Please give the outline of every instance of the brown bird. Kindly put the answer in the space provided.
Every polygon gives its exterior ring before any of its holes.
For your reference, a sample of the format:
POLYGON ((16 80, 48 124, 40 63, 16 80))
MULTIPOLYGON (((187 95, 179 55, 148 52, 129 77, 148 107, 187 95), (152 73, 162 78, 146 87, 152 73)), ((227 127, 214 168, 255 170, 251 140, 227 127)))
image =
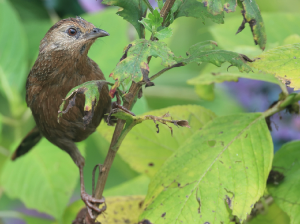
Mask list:
POLYGON ((97 38, 110 35, 105 31, 97 28, 92 24, 79 17, 61 20, 51 27, 42 40, 40 44, 38 57, 28 76, 26 86, 26 100, 27 104, 31 109, 36 125, 23 140, 14 153, 12 159, 16 159, 26 153, 43 137, 47 139, 52 143, 68 153, 80 170, 81 198, 85 203, 92 218, 92 209, 100 213, 102 211, 92 203, 103 203, 105 199, 96 199, 86 193, 85 190, 83 176, 83 169, 85 161, 74 142, 78 142, 83 140, 93 133, 106 113, 110 112, 111 108, 111 101, 107 84, 102 89, 100 95, 100 99, 94 111, 93 117, 90 123, 84 128, 83 117, 85 116, 84 107, 85 100, 83 95, 79 94, 76 99, 76 104, 66 113, 61 117, 59 124, 57 120, 59 107, 68 92, 74 87, 91 80, 105 80, 104 75, 96 63, 87 56, 88 51, 97 38))

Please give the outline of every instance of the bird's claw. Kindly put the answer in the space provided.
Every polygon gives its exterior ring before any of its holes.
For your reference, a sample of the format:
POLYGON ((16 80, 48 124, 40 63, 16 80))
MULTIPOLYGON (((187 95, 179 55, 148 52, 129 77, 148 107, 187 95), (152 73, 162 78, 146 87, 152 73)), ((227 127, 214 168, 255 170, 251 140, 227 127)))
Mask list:
POLYGON ((105 201, 104 197, 101 199, 97 199, 93 197, 85 192, 82 192, 81 195, 81 197, 87 208, 87 210, 91 218, 94 219, 96 218, 93 214, 92 212, 93 210, 98 213, 97 216, 99 215, 106 210, 106 205, 105 205, 101 208, 97 207, 97 204, 101 204, 106 202, 105 201))

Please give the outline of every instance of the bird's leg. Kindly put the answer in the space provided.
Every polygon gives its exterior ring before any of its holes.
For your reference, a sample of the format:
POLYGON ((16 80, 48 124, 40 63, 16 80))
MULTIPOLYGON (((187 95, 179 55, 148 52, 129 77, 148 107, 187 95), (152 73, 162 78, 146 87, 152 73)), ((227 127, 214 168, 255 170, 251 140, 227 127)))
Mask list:
POLYGON ((105 206, 102 208, 101 209, 96 206, 95 203, 97 204, 101 204, 105 202, 105 200, 104 198, 100 199, 97 199, 93 197, 85 192, 84 182, 83 171, 83 166, 79 166, 80 174, 80 179, 81 193, 81 197, 83 201, 86 205, 87 206, 87 210, 91 218, 95 219, 94 215, 92 214, 92 210, 96 211, 99 214, 106 210, 106 206, 105 206))

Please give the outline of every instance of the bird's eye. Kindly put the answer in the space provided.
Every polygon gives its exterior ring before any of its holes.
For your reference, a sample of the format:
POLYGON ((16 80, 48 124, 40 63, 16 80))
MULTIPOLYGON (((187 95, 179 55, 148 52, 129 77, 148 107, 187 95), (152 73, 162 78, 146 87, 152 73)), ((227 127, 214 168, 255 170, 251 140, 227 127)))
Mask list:
POLYGON ((71 36, 72 36, 76 35, 77 31, 75 30, 77 29, 71 28, 68 30, 68 34, 71 36))

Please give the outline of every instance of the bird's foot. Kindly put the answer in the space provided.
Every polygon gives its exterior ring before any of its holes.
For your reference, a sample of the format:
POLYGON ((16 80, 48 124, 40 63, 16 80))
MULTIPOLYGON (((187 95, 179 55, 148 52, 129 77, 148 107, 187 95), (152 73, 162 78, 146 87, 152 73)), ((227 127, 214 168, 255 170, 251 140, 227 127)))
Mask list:
POLYGON ((85 192, 81 192, 81 197, 84 203, 86 204, 87 210, 89 214, 92 219, 93 219, 97 218, 94 216, 92 211, 94 211, 98 213, 97 216, 99 215, 106 210, 106 205, 105 205, 101 208, 100 208, 96 205, 105 203, 105 201, 104 197, 101 199, 97 199, 93 197, 85 192))

